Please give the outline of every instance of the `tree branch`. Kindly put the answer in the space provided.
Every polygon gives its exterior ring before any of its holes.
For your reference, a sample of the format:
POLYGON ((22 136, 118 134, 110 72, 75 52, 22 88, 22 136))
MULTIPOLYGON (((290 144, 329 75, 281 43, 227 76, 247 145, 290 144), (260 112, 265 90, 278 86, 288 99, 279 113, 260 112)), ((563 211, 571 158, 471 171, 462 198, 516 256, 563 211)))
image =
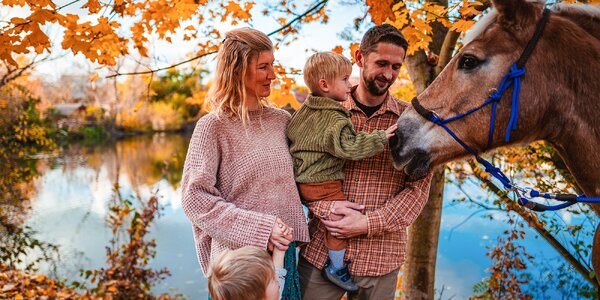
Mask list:
POLYGON ((35 65, 41 62, 48 60, 49 56, 47 56, 39 60, 35 60, 37 56, 33 58, 31 62, 22 67, 18 67, 14 69, 11 69, 9 65, 5 63, 7 73, 3 75, 0 79, 0 88, 4 86, 10 82, 18 78, 23 75, 24 72, 35 67, 35 65))
POLYGON ((438 76, 452 58, 452 55, 456 46, 457 41, 460 35, 459 31, 449 30, 446 35, 443 42, 439 57, 438 63, 435 68, 435 72, 438 76))
POLYGON ((55 9, 56 13, 57 12, 62 9, 78 2, 82 0, 74 0, 70 2, 55 9))
MULTIPOLYGON (((155 73, 160 71, 165 70, 185 64, 196 60, 201 58, 218 52, 219 51, 212 51, 205 53, 201 54, 194 57, 178 63, 165 67, 156 69, 152 69, 147 71, 135 72, 121 73, 117 73, 110 75, 106 76, 106 78, 111 78, 119 76, 139 75, 155 73)), ((304 17, 313 12, 322 9, 326 5, 329 0, 321 0, 306 11, 302 14, 291 20, 281 27, 267 34, 267 36, 271 36, 293 25, 298 22, 304 17)))

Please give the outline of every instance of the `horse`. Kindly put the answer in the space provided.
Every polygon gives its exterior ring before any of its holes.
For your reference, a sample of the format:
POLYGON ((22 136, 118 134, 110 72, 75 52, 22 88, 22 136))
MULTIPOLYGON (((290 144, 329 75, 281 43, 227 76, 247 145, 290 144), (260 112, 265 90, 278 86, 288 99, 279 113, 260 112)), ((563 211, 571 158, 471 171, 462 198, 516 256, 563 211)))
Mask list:
MULTIPOLYGON (((472 154, 467 148, 478 154, 503 146, 544 140, 553 145, 574 177, 577 184, 587 197, 600 197, 600 5, 555 4, 546 18, 545 27, 525 65, 526 73, 522 76, 516 124, 511 123, 512 106, 510 89, 499 98, 493 118, 491 105, 445 125, 467 146, 462 146, 441 126, 424 118, 423 109, 441 120, 463 114, 481 103, 495 93, 503 77, 526 49, 544 15, 545 3, 522 0, 492 0, 492 11, 481 18, 465 36, 464 46, 453 58, 435 80, 413 100, 413 106, 405 111, 398 120, 398 128, 390 144, 395 167, 416 178, 424 178, 434 167, 472 154)), ((592 264, 598 281, 600 275, 600 224, 593 241, 592 264)), ((600 204, 591 204, 594 211, 600 215, 600 204)))

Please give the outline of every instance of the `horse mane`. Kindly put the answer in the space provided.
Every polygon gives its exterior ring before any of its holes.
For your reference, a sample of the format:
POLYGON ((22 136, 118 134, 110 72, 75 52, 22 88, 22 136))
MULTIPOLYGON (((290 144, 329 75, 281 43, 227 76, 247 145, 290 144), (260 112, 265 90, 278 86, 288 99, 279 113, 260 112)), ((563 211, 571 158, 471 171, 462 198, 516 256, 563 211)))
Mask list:
POLYGON ((560 16, 568 19, 573 22, 579 26, 591 35, 600 40, 600 6, 596 5, 591 5, 571 4, 561 3, 553 6, 553 12, 560 16))
MULTIPOLYGON (((597 39, 600 39, 600 6, 596 5, 572 4, 560 3, 552 6, 552 12, 557 15, 568 19, 579 26, 597 39)), ((465 45, 469 43, 484 32, 495 20, 498 13, 495 8, 490 11, 490 12, 482 16, 476 23, 466 34, 463 41, 465 45)), ((528 1, 528 2, 535 3, 543 3, 537 0, 528 1)))
POLYGON ((487 29, 489 25, 491 25, 496 18, 496 16, 498 13, 496 9, 492 9, 490 12, 484 15, 467 31, 463 41, 464 41, 464 45, 468 44, 481 34, 487 29))

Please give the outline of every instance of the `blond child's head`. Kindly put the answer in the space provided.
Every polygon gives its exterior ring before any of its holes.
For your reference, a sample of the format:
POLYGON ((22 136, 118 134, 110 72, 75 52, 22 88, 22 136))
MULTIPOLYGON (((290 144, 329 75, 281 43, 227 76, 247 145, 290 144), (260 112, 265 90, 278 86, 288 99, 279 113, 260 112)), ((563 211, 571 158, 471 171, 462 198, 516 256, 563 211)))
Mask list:
POLYGON ((345 101, 350 93, 351 85, 348 80, 352 71, 352 63, 348 59, 341 55, 331 52, 318 52, 309 57, 305 64, 303 72, 304 76, 304 80, 313 95, 328 97, 338 101, 345 101))
POLYGON ((246 246, 236 250, 232 250, 223 254, 212 263, 209 270, 208 283, 209 292, 213 300, 233 300, 256 299, 264 300, 277 299, 279 295, 279 284, 276 275, 272 259, 266 251, 257 247, 251 246, 246 246))

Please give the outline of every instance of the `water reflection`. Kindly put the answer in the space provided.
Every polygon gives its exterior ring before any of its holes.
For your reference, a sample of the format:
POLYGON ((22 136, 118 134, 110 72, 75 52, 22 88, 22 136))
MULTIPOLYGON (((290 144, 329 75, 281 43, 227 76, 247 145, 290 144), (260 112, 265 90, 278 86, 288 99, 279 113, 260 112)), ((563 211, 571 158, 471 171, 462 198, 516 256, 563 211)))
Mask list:
MULTIPOLYGON (((102 267, 105 261, 105 247, 112 236, 104 224, 109 202, 113 196, 113 184, 118 181, 122 198, 134 196, 147 199, 155 192, 164 208, 162 216, 155 223, 151 236, 157 240, 157 254, 150 266, 157 269, 167 266, 173 275, 154 288, 156 292, 180 292, 193 298, 206 297, 206 282, 197 264, 190 225, 180 207, 180 196, 179 183, 188 143, 189 137, 177 135, 158 135, 135 137, 108 144, 89 146, 75 144, 67 146, 59 157, 40 161, 38 169, 44 174, 35 181, 36 194, 31 200, 31 211, 27 224, 35 230, 39 239, 59 245, 61 254, 58 276, 74 280, 78 278, 79 269, 92 269, 102 267)), ((48 265, 42 265, 41 272, 47 271, 48 265)))

